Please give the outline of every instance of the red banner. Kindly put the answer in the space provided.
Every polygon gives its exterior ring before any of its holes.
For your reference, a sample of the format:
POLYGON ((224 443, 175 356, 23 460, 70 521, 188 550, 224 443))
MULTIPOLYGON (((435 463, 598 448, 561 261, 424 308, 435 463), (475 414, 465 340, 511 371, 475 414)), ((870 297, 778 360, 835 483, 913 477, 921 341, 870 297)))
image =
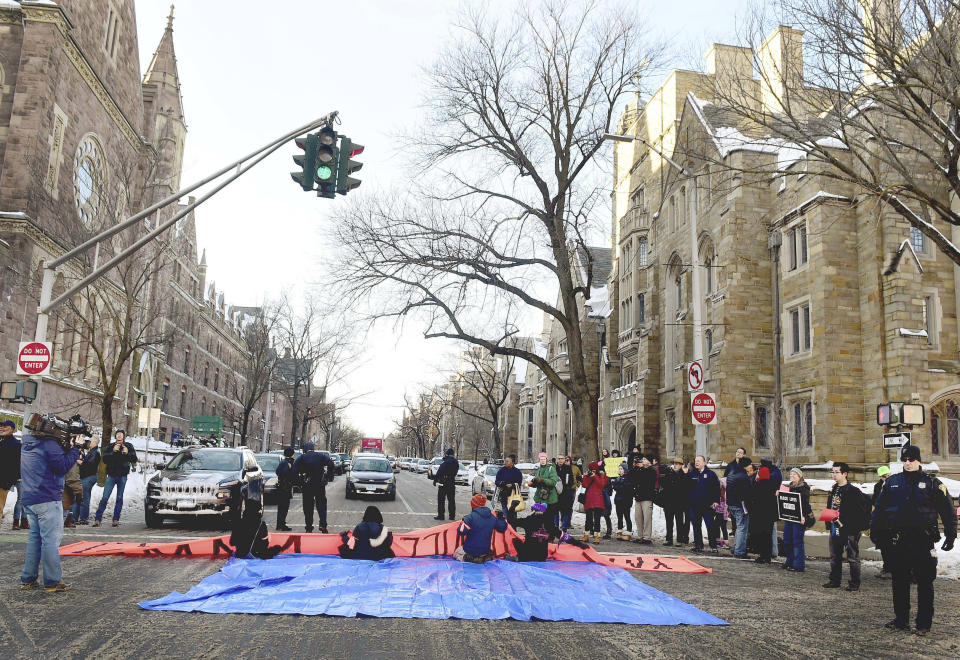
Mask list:
MULTIPOLYGON (((227 558, 232 555, 232 549, 227 543, 229 535, 180 542, 158 543, 107 542, 81 541, 60 547, 60 556, 86 556, 119 555, 135 557, 166 557, 227 558)), ((563 561, 588 561, 633 570, 692 573, 712 573, 712 570, 684 557, 659 557, 651 555, 614 555, 601 553, 591 547, 584 549, 566 544, 554 545, 550 545, 550 558, 563 561)), ((419 557, 439 555, 452 555, 463 539, 457 533, 460 522, 451 522, 438 526, 394 535, 393 550, 398 557, 419 557)), ((270 533, 269 538, 270 545, 280 545, 283 553, 320 554, 336 554, 342 542, 339 534, 306 534, 270 533)), ((496 556, 515 555, 512 540, 520 537, 511 527, 505 533, 494 533, 491 549, 496 556)))

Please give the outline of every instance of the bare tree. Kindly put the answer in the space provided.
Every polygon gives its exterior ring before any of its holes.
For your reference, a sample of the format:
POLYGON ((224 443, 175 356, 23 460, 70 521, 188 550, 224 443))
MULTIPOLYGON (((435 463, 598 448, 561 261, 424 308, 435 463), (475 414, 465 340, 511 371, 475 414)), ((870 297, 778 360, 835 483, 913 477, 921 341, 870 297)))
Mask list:
POLYGON ((413 140, 422 157, 420 171, 432 172, 429 189, 407 200, 380 196, 339 212, 337 225, 343 260, 337 267, 348 293, 357 298, 379 292, 377 317, 417 317, 426 324, 425 337, 450 338, 480 346, 491 354, 523 358, 536 365, 573 404, 580 453, 596 454, 596 392, 590 387, 581 328, 583 299, 590 298, 593 270, 588 262, 581 278, 575 271, 575 249, 587 255, 585 235, 597 229, 591 213, 602 197, 594 165, 623 93, 641 83, 645 71, 659 56, 659 48, 648 46, 638 16, 594 2, 525 3, 511 18, 498 22, 486 18, 481 5, 463 15, 458 32, 429 70, 428 122, 421 134, 413 140), (558 322, 567 339, 570 373, 561 375, 549 361, 508 340, 520 330, 510 326, 502 333, 488 334, 490 318, 505 319, 510 308, 540 311, 558 322))
POLYGON ((960 6, 956 0, 772 0, 743 22, 745 46, 751 47, 759 80, 741 80, 716 87, 716 101, 737 113, 742 132, 724 138, 720 161, 730 165, 722 156, 740 148, 778 153, 776 159, 762 168, 765 176, 808 172, 847 186, 860 204, 871 199, 896 213, 930 240, 950 259, 960 265, 960 250, 951 239, 949 225, 960 226, 960 206, 955 204, 960 188, 960 6), (781 31, 782 50, 771 49, 765 37, 782 24, 797 31, 781 31))
POLYGON ((278 308, 267 302, 262 308, 238 308, 239 313, 244 314, 243 339, 247 354, 242 355, 239 370, 228 382, 227 391, 232 399, 239 405, 239 419, 235 420, 239 425, 241 437, 241 444, 246 444, 251 414, 260 404, 270 385, 275 374, 277 354, 273 344, 273 334, 278 321, 278 308))
POLYGON ((397 425, 397 432, 404 441, 408 442, 414 447, 417 456, 425 458, 429 456, 434 444, 439 438, 443 406, 441 400, 434 391, 425 389, 413 397, 405 395, 405 409, 401 419, 397 425))

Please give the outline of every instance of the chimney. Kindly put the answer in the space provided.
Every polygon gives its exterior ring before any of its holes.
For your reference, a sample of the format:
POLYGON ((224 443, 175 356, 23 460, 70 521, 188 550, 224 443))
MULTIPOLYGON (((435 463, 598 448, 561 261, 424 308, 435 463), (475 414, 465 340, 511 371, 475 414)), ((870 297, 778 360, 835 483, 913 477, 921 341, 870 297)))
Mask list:
POLYGON ((706 73, 714 77, 716 99, 722 104, 727 100, 739 105, 746 103, 753 94, 753 52, 751 48, 718 44, 712 44, 705 57, 707 64, 706 73))
POLYGON ((803 31, 784 26, 778 26, 758 49, 758 58, 760 67, 761 105, 764 112, 781 113, 790 108, 793 101, 791 94, 802 89, 803 81, 803 31))

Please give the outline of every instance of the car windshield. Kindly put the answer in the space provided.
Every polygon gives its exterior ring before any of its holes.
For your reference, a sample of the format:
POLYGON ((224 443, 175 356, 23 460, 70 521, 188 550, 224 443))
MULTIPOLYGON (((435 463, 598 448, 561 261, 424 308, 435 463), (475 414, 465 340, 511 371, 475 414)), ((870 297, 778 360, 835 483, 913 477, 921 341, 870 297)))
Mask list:
POLYGON ((281 455, 257 455, 256 459, 259 465, 264 472, 275 472, 281 459, 281 455))
POLYGON ((352 469, 355 471, 383 472, 392 472, 392 468, 387 460, 378 458, 358 458, 353 462, 352 469))
POLYGON ((469 466, 464 463, 460 463, 459 466, 459 471, 464 471, 469 469, 469 466))
POLYGON ((431 463, 435 465, 438 465, 443 462, 441 461, 444 459, 438 458, 434 458, 431 463))
POLYGON ((430 463, 425 459, 421 459, 417 462, 421 465, 427 465, 430 463))
POLYGON ((348 458, 349 457, 347 453, 339 453, 338 455, 340 456, 341 460, 347 460, 348 458))
POLYGON ((486 476, 496 476, 497 473, 500 467, 493 465, 490 466, 487 466, 486 472, 486 476))
POLYGON ((199 470, 222 471, 238 471, 241 467, 242 459, 239 453, 231 451, 193 451, 187 450, 179 453, 166 468, 170 470, 189 471, 199 470))

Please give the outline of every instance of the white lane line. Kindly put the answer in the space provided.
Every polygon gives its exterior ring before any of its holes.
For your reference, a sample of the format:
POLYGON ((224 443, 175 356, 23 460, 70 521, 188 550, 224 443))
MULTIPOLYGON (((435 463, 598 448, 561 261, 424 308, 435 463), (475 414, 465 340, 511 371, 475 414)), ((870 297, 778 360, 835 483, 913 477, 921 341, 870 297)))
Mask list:
POLYGON ((407 513, 414 513, 412 508, 397 488, 395 491, 397 495, 407 510, 407 513))

